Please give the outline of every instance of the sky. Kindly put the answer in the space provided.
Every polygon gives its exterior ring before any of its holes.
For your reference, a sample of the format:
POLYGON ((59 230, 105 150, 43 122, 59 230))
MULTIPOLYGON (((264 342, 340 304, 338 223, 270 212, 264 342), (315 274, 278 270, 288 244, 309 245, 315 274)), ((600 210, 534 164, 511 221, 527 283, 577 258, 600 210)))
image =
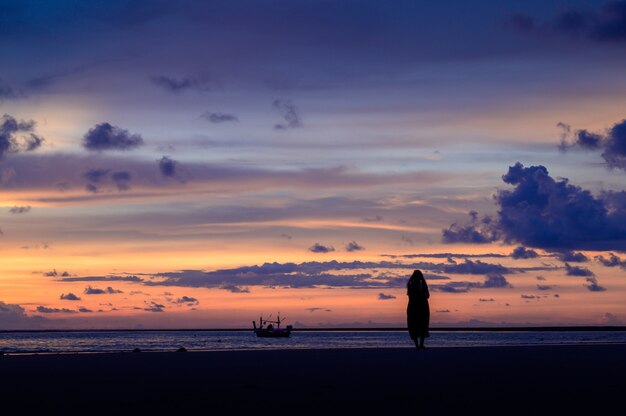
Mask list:
POLYGON ((406 281, 415 268, 423 271, 430 287, 431 326, 624 325, 626 314, 626 1, 561 0, 394 2, 364 0, 326 1, 18 1, 0 0, 0 329, 127 328, 246 328, 259 316, 279 313, 296 327, 395 327, 406 325, 406 281))

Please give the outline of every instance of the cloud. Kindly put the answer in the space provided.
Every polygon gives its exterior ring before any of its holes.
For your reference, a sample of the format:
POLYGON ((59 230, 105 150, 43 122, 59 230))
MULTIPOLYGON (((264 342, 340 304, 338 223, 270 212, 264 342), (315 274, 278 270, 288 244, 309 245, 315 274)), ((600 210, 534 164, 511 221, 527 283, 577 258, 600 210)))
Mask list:
POLYGON ((100 281, 114 281, 137 282, 135 283, 143 282, 143 279, 138 277, 134 275, 123 276, 111 275, 106 276, 94 276, 72 277, 65 277, 58 280, 64 282, 78 282, 83 281, 87 282, 100 281))
POLYGON ((85 172, 84 171, 83 177, 90 182, 99 183, 103 182, 109 174, 110 170, 106 169, 91 169, 85 172))
POLYGON ((367 273, 334 275, 327 272, 334 271, 380 267, 413 269, 415 265, 400 265, 389 262, 378 262, 374 263, 358 262, 343 263, 332 260, 328 262, 282 263, 265 263, 259 266, 249 266, 205 272, 200 270, 185 270, 177 272, 169 272, 156 274, 154 280, 144 282, 145 285, 153 286, 157 285, 174 286, 221 288, 240 293, 241 286, 292 287, 316 287, 320 286, 339 287, 397 287, 406 285, 406 278, 398 279, 383 277, 379 279, 371 279, 372 275, 367 273), (235 289, 233 285, 240 289, 235 289))
POLYGON ((250 293, 250 292, 249 288, 238 285, 232 284, 222 284, 219 289, 221 289, 229 291, 233 293, 250 293))
POLYGON ((374 215, 376 216, 368 217, 363 217, 361 220, 364 222, 379 222, 384 221, 384 217, 380 215, 374 215))
POLYGON ((564 251, 555 252, 554 255, 560 260, 564 262, 588 262, 589 258, 584 254, 580 252, 576 252, 568 250, 562 250, 564 251))
MULTIPOLYGON (((570 184, 567 179, 556 180, 551 177, 544 166, 532 166, 527 168, 518 162, 502 177, 504 182, 514 186, 514 190, 499 190, 494 198, 499 209, 497 218, 489 224, 490 236, 498 237, 508 243, 519 243, 529 247, 541 248, 552 251, 559 251, 575 249, 604 250, 626 250, 626 192, 604 192, 596 198, 588 191, 570 184)), ((456 233, 457 238, 453 241, 476 242, 474 238, 466 233, 456 233)), ((446 237, 446 230, 444 230, 444 242, 451 242, 446 237)))
POLYGON ((527 249, 523 246, 519 246, 515 248, 511 254, 512 259, 529 259, 536 258, 539 256, 537 252, 531 249, 527 249))
POLYGON ((60 299, 62 300, 77 301, 81 300, 81 298, 73 293, 69 292, 71 293, 65 294, 61 294, 60 299))
POLYGON ((615 253, 609 253, 609 257, 607 258, 601 255, 595 257, 595 260, 603 265, 607 267, 616 267, 618 266, 624 269, 626 269, 626 259, 622 259, 614 254, 615 253))
POLYGON ((391 295, 385 294, 381 292, 379 293, 378 294, 378 300, 385 300, 396 299, 396 297, 395 295, 391 295))
POLYGON ((520 297, 523 299, 540 299, 540 296, 534 295, 521 294, 520 297))
MULTIPOLYGON (((413 186, 438 183, 454 178, 457 174, 428 171, 419 171, 388 173, 373 173, 343 166, 333 166, 320 168, 298 167, 287 169, 275 169, 266 165, 258 167, 245 164, 235 164, 227 162, 200 162, 188 161, 179 165, 167 156, 159 163, 159 159, 122 157, 109 154, 81 153, 43 153, 29 152, 13 155, 4 160, 0 172, 2 185, 15 191, 34 190, 40 192, 44 187, 53 192, 57 189, 64 191, 38 198, 42 202, 63 202, 110 198, 138 198, 137 193, 102 193, 78 196, 71 190, 84 187, 86 179, 83 175, 86 170, 96 168, 110 171, 100 184, 93 184, 98 188, 109 183, 115 185, 111 180, 111 173, 123 170, 131 174, 133 185, 141 188, 145 196, 156 197, 181 192, 181 178, 191 185, 185 192, 196 195, 201 188, 219 189, 222 194, 234 194, 250 190, 257 192, 282 188, 321 189, 367 189, 386 185, 409 184, 413 186), (162 175, 155 175, 155 162, 162 175), (175 182, 166 174, 174 174, 175 182)), ((382 204, 377 201, 344 197, 327 197, 312 200, 320 205, 317 209, 342 210, 344 215, 352 215, 358 209, 365 213, 374 210, 380 210, 382 204)), ((308 201, 296 202, 298 211, 311 215, 313 208, 308 201)), ((272 214, 277 218, 284 218, 285 210, 281 207, 274 208, 272 214)), ((252 215, 262 207, 248 207, 245 216, 252 215)))
POLYGON ((174 303, 181 305, 185 305, 189 306, 194 305, 198 305, 199 303, 198 299, 197 299, 193 297, 186 296, 182 296, 174 301, 174 303))
POLYGON ((496 299, 490 298, 479 298, 479 302, 494 302, 495 300, 496 299))
POLYGON ((615 326, 619 326, 623 325, 623 321, 619 319, 617 315, 608 312, 606 313, 605 313, 602 319, 602 324, 606 325, 615 326))
POLYGON ((105 289, 94 288, 90 286, 88 286, 88 287, 84 289, 84 294, 89 295, 113 294, 118 294, 123 293, 123 291, 114 289, 110 286, 105 289))
POLYGON ((143 145, 144 141, 140 135, 136 134, 131 134, 126 130, 122 129, 107 122, 104 122, 97 125, 86 133, 83 138, 83 146, 86 150, 93 151, 121 150, 122 151, 131 150, 143 145))
POLYGON ((327 253, 335 251, 334 247, 330 246, 325 246, 319 243, 315 243, 313 246, 309 247, 309 249, 308 250, 314 253, 327 253))
POLYGON ((352 241, 345 245, 345 247, 346 251, 351 252, 365 250, 365 247, 364 247, 360 245, 355 241, 352 241))
POLYGON ((594 42, 605 43, 615 43, 626 42, 626 1, 618 0, 616 1, 609 1, 603 5, 599 11, 574 8, 565 9, 542 24, 536 24, 534 19, 528 15, 519 13, 510 17, 514 27, 523 32, 540 31, 545 34, 555 33, 578 39, 586 39, 594 42))
POLYGON ((40 327, 48 322, 47 319, 37 316, 30 317, 26 313, 23 307, 17 304, 10 304, 0 301, 0 327, 4 330, 27 329, 35 329, 40 327))
POLYGON ((209 112, 204 112, 200 117, 212 123, 236 122, 240 122, 239 121, 238 117, 232 114, 219 113, 209 112))
POLYGON ((429 285, 430 289, 434 291, 449 293, 466 293, 473 289, 495 289, 512 288, 513 286, 509 283, 505 277, 500 274, 494 273, 490 273, 482 283, 476 282, 449 282, 443 285, 429 285))
POLYGON ((508 288, 512 287, 512 286, 503 275, 495 273, 490 273, 486 278, 484 282, 480 287, 483 288, 508 288))
POLYGON ((429 288, 431 291, 448 293, 465 293, 469 292, 471 288, 477 287, 477 283, 467 282, 449 282, 440 286, 439 284, 433 285, 429 285, 429 288))
POLYGON ((596 277, 595 276, 591 276, 586 278, 587 284, 583 285, 590 291, 595 292, 600 292, 608 290, 604 287, 599 285, 596 277))
POLYGON ((590 192, 569 184, 567 179, 556 181, 550 177, 546 168, 542 166, 533 166, 526 168, 520 163, 516 163, 503 178, 505 182, 515 186, 514 190, 500 190, 495 198, 500 207, 498 225, 507 241, 517 241, 531 247, 554 248, 594 248, 601 249, 616 245, 626 247, 626 222, 621 222, 626 214, 626 207, 622 207, 617 211, 609 211, 607 199, 595 199, 590 192))
POLYGON ((559 149, 564 152, 571 148, 575 148, 577 147, 586 150, 599 150, 602 146, 603 137, 599 134, 591 133, 586 130, 579 130, 574 133, 574 137, 572 142, 568 142, 564 137, 559 145, 559 149))
POLYGON ((573 276, 594 276, 594 273, 590 270, 586 268, 577 266, 572 266, 568 263, 565 263, 566 271, 566 275, 573 276))
POLYGON ((277 99, 273 101, 272 106, 281 113, 286 123, 280 123, 275 125, 273 129, 279 130, 283 130, 302 127, 302 123, 300 117, 296 108, 290 100, 277 99))
POLYGON ((29 152, 35 150, 41 146, 44 140, 42 137, 34 133, 36 123, 32 120, 26 121, 22 120, 18 120, 8 114, 4 114, 0 119, 0 160, 10 153, 29 152))
POLYGON ((463 225, 461 225, 454 223, 447 229, 442 230, 442 238, 443 242, 448 244, 455 243, 461 243, 484 244, 492 242, 499 238, 497 231, 493 224, 492 218, 488 216, 483 217, 479 222, 477 211, 469 211, 470 222, 463 225))
POLYGON ((396 255, 384 254, 380 255, 384 257, 395 258, 405 258, 409 259, 414 258, 441 258, 445 259, 460 258, 504 258, 509 257, 508 255, 497 253, 471 254, 465 253, 455 253, 445 252, 443 253, 434 253, 412 254, 396 255))
POLYGON ((162 176, 167 177, 174 177, 176 174, 176 170, 178 162, 164 155, 158 162, 160 172, 161 172, 162 176))
POLYGON ((15 90, 9 85, 5 83, 0 79, 0 102, 4 101, 5 100, 11 100, 15 99, 24 98, 24 94, 20 93, 15 90))
POLYGON ((39 306, 36 308, 36 312, 41 313, 47 314, 52 313, 67 313, 72 314, 77 313, 76 311, 65 308, 51 308, 43 306, 39 306))
POLYGON ((576 131, 571 138, 566 137, 562 138, 559 149, 564 152, 573 149, 580 149, 588 151, 602 151, 601 155, 609 168, 614 169, 614 168, 621 169, 626 171, 626 119, 624 119, 602 133, 593 133, 583 129, 576 131))
MULTIPOLYGON (((306 288, 317 287, 380 288, 404 288, 412 270, 418 269, 423 270, 426 280, 450 280, 449 276, 441 275, 448 269, 458 274, 502 274, 522 272, 537 268, 508 268, 498 264, 468 261, 464 264, 452 265, 445 263, 420 262, 404 263, 387 261, 367 262, 356 261, 346 262, 332 260, 297 263, 270 263, 211 271, 195 270, 184 270, 152 274, 144 279, 133 276, 90 276, 61 279, 57 281, 90 281, 127 280, 149 286, 203 287, 229 290, 235 293, 246 293, 251 286, 306 288)), ((487 282, 485 287, 495 284, 495 280, 487 282)), ((474 285, 474 287, 483 287, 483 283, 474 285)), ((556 269, 551 266, 549 270, 556 269)))
POLYGON ((211 90, 214 83, 208 80, 187 76, 179 78, 176 78, 164 75, 158 75, 150 78, 150 81, 155 85, 162 88, 171 93, 178 93, 191 90, 202 92, 211 90))
POLYGON ((91 169, 83 173, 83 177, 89 182, 85 187, 86 190, 92 193, 98 193, 99 189, 98 185, 104 182, 108 176, 110 169, 91 169))
POLYGON ((146 307, 142 308, 137 308, 148 312, 160 313, 158 312, 164 312, 165 308, 165 306, 154 301, 149 301, 151 302, 145 302, 146 307))
POLYGON ((9 209, 9 211, 10 213, 15 214, 21 214, 29 212, 31 210, 31 206, 15 206, 9 209))
POLYGON ((328 312, 332 312, 332 310, 326 308, 314 307, 309 307, 311 308, 304 308, 311 313, 321 311, 328 312))
POLYGON ((538 290, 552 290, 553 288, 552 286, 548 285, 543 285, 537 284, 536 286, 538 290))
POLYGON ((125 191, 130 189, 130 184, 131 176, 129 172, 125 171, 117 171, 119 172, 114 172, 111 176, 116 186, 119 191, 125 191))
POLYGON ((465 259, 463 263, 455 264, 443 264, 442 269, 443 273, 462 274, 488 274, 492 273, 501 274, 505 274, 512 273, 513 270, 499 264, 495 264, 483 262, 479 260, 473 261, 469 259, 465 259))

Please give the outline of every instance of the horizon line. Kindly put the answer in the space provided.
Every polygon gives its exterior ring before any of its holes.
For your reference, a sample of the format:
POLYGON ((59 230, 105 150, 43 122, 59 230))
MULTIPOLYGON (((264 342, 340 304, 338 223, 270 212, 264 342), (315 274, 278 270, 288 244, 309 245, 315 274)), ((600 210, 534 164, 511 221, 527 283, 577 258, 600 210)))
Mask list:
MULTIPOLYGON (((457 332, 467 331, 490 332, 523 332, 527 331, 544 332, 554 331, 555 332, 561 332, 572 331, 576 332, 595 331, 626 331, 626 325, 559 325, 555 326, 507 326, 499 327, 495 326, 471 327, 439 327, 429 328, 429 331, 440 332, 446 331, 457 332)), ((5 333, 28 333, 61 332, 244 332, 253 331, 253 328, 192 328, 188 329, 178 328, 172 328, 150 329, 143 328, 135 329, 128 328, 106 329, 16 329, 15 330, 5 329, 0 330, 0 334, 5 333)), ((292 328, 292 332, 353 332, 382 331, 395 332, 408 331, 407 328, 399 327, 354 327, 336 328, 312 327, 310 328, 292 328)))

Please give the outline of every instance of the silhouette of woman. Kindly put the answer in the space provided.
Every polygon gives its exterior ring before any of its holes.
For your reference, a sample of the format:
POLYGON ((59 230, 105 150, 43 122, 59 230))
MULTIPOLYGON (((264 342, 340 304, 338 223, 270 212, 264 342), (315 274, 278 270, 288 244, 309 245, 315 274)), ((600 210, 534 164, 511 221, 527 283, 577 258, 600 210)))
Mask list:
POLYGON ((429 298, 429 292, 427 284, 421 271, 415 269, 407 284, 408 305, 407 308, 407 321, 410 338, 414 341, 416 348, 425 348, 424 343, 425 337, 430 337, 428 329, 429 327, 430 312, 428 300, 429 298))

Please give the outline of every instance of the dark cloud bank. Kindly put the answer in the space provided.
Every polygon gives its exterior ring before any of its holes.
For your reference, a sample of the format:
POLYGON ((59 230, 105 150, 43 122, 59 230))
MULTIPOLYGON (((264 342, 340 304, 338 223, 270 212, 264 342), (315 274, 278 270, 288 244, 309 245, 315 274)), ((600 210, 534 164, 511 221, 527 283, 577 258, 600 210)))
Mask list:
MULTIPOLYGON (((433 263, 429 262, 403 263, 385 261, 375 262, 339 262, 335 260, 322 262, 286 263, 265 263, 261 265, 247 266, 213 271, 193 270, 185 270, 141 276, 92 276, 60 278, 59 282, 96 281, 118 281, 123 280, 149 286, 205 287, 225 290, 235 293, 248 293, 251 287, 259 286, 263 287, 306 288, 318 287, 337 288, 404 288, 410 270, 419 269, 423 270, 427 280, 432 282, 451 280, 444 273, 467 275, 485 275, 484 281, 479 283, 463 282, 450 282, 444 285, 432 284, 434 290, 453 292, 465 292, 474 288, 505 288, 512 287, 503 275, 508 274, 521 273, 538 268, 514 268, 501 265, 466 259, 461 263, 433 263), (398 270, 402 273, 385 273, 384 269, 398 270)), ((101 294, 108 293, 104 290, 89 288, 89 292, 97 291, 101 294)))
POLYGON ((0 301, 0 327, 5 330, 16 329, 36 329, 45 325, 48 320, 42 317, 37 316, 29 317, 22 306, 15 304, 10 304, 0 301))
POLYGON ((471 221, 465 225, 454 224, 443 231, 443 242, 486 243, 500 240, 555 252, 566 253, 570 250, 626 250, 626 192, 605 191, 596 197, 590 192, 572 184, 566 179, 555 180, 549 174, 547 168, 541 165, 525 167, 519 162, 501 178, 506 183, 515 187, 511 190, 499 190, 494 197, 499 211, 494 218, 487 216, 479 220, 477 214, 471 212, 471 221))
POLYGON ((608 1, 599 10, 576 8, 565 9, 545 22, 538 22, 533 17, 523 14, 514 14, 511 18, 511 23, 520 30, 526 32, 536 31, 545 34, 557 34, 604 43, 619 43, 626 42, 626 1, 608 1))

